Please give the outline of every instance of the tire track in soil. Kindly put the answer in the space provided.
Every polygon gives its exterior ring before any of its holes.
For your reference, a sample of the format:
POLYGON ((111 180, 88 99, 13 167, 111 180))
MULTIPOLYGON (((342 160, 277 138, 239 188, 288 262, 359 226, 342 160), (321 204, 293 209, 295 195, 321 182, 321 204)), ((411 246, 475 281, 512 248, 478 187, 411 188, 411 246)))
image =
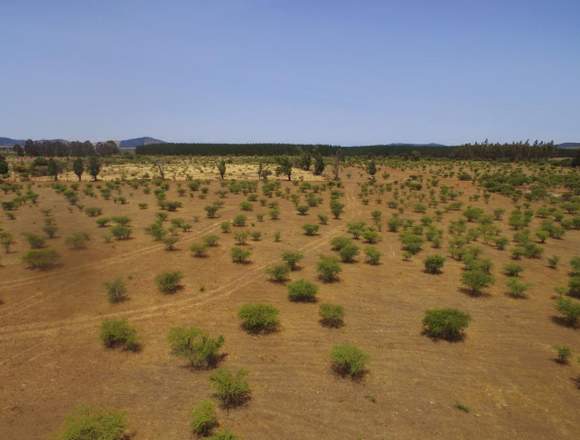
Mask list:
MULTIPOLYGON (((7 288, 16 288, 39 281, 84 271, 97 266, 99 267, 108 266, 118 263, 128 258, 133 258, 152 253, 158 250, 164 249, 164 245, 154 245, 131 252, 124 253, 98 262, 90 263, 72 268, 67 271, 52 272, 49 274, 42 274, 18 280, 13 280, 0 285, 3 288, 5 284, 13 283, 16 284, 7 288)), ((19 302, 3 306, 1 311, 6 313, 0 313, 0 319, 9 317, 15 314, 41 303, 45 301, 46 297, 43 298, 44 292, 40 292, 19 302)), ((201 236, 213 231, 222 222, 217 222, 206 226, 200 230, 182 240, 181 243, 187 243, 201 236)))
MULTIPOLYGON (((271 260, 249 270, 241 276, 229 281, 224 285, 207 292, 202 297, 198 296, 186 298, 166 304, 145 307, 140 309, 130 310, 78 319, 69 319, 48 323, 34 323, 9 326, 0 328, 0 340, 13 340, 20 337, 30 337, 51 335, 65 329, 77 329, 93 327, 98 324, 104 319, 113 318, 127 318, 133 321, 153 318, 173 310, 180 312, 184 309, 206 304, 212 301, 226 297, 257 280, 253 277, 275 261, 271 260)), ((297 250, 309 253, 323 246, 340 228, 336 227, 315 241, 311 241, 297 250)))

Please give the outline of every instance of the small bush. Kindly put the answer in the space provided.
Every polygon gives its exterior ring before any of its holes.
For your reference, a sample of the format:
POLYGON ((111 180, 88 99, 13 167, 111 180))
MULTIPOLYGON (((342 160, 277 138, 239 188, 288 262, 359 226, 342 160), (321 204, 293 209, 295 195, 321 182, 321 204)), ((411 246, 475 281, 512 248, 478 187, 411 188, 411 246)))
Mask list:
POLYGON ((107 292, 107 296, 110 303, 118 303, 124 301, 127 297, 127 289, 122 279, 120 278, 115 279, 115 280, 105 283, 105 287, 107 292))
POLYGON ((227 430, 223 430, 223 431, 218 432, 208 438, 207 440, 238 440, 238 437, 237 437, 231 432, 227 430))
POLYGON ((200 258, 208 256, 207 255, 207 249, 208 247, 206 243, 192 243, 191 247, 190 245, 190 250, 193 256, 196 257, 200 258))
POLYGON ((365 249, 366 259, 367 263, 373 265, 377 265, 380 263, 380 259, 382 255, 382 253, 375 247, 371 246, 367 246, 365 249))
POLYGON ((359 253, 359 248, 353 242, 342 247, 339 252, 340 257, 343 263, 350 263, 354 262, 356 257, 359 253))
POLYGON ((283 282, 287 280, 289 275, 290 269, 287 264, 282 263, 280 264, 273 265, 266 268, 266 272, 269 276, 270 280, 276 282, 283 282))
POLYGON ((563 316, 564 322, 570 326, 575 327, 580 319, 580 302, 578 302, 568 298, 560 297, 556 302, 556 308, 563 316))
POLYGON ((332 366, 335 371, 342 375, 349 376, 353 378, 361 376, 365 371, 365 367, 369 357, 368 355, 357 347, 353 345, 344 343, 346 344, 339 344, 334 346, 331 352, 331 356, 332 366))
POLYGON ((325 282, 332 282, 338 280, 338 275, 342 270, 339 263, 337 259, 333 257, 321 256, 319 261, 317 265, 317 269, 319 276, 319 278, 325 282))
POLYGON ((554 348, 556 351, 557 356, 556 357, 556 361, 559 363, 563 364, 567 364, 568 363, 572 353, 571 352, 570 348, 567 346, 562 346, 555 346, 554 348))
POLYGON ((136 330, 129 325, 126 319, 117 320, 113 319, 103 320, 101 327, 101 331, 100 336, 103 343, 107 348, 113 348, 120 347, 128 351, 138 351, 140 347, 137 337, 136 330))
POLYGON ((218 424, 215 405, 210 400, 204 400, 193 408, 191 418, 191 428, 194 433, 201 436, 208 436, 211 432, 218 424))
POLYGON ((132 231, 130 226, 122 224, 117 224, 112 227, 110 231, 113 236, 116 240, 128 240, 131 236, 132 231))
POLYGON ((175 271, 177 272, 166 272, 158 275, 155 279, 158 288, 161 293, 167 294, 176 292, 180 287, 180 282, 183 277, 183 273, 175 271))
POLYGON ((249 258, 251 254, 251 251, 237 246, 236 246, 231 249, 231 257, 233 262, 236 263, 241 264, 245 264, 249 262, 249 258))
POLYGON ((512 262, 508 263, 504 266, 504 274, 511 277, 518 277, 523 270, 523 269, 519 264, 512 262))
POLYGON ((219 350, 222 346, 224 342, 223 335, 213 339, 206 333, 195 327, 175 327, 170 330, 168 338, 172 354, 187 360, 193 368, 209 368, 216 365, 220 357, 219 350))
POLYGON ((126 440, 127 424, 125 413, 114 410, 81 406, 73 411, 66 419, 63 426, 54 438, 57 440, 126 440))
POLYGON ((511 277, 507 279, 506 285, 508 289, 508 293, 511 297, 516 298, 525 298, 527 295, 526 291, 529 289, 529 285, 524 283, 516 277, 511 277))
POLYGON ((265 304, 246 304, 240 308, 238 315, 242 322, 242 327, 250 333, 266 333, 275 331, 279 323, 278 317, 279 311, 273 306, 265 304))
POLYGON ((308 281, 302 279, 293 282, 288 285, 288 296, 291 301, 298 302, 315 302, 318 291, 318 287, 314 284, 308 281))
POLYGON ((298 251, 287 251, 282 254, 282 260, 286 262, 291 271, 294 271, 298 269, 298 264, 304 257, 303 253, 302 253, 298 251))
POLYGON ((320 305, 319 312, 321 324, 328 327, 332 327, 336 328, 341 327, 344 323, 344 310, 342 306, 333 304, 329 304, 325 303, 320 305))
POLYGON ((336 237, 331 240, 331 247, 333 251, 339 251, 344 247, 349 245, 352 244, 352 240, 348 237, 342 236, 338 236, 340 237, 336 237))
POLYGON ((456 309, 446 308, 448 309, 436 309, 428 310, 425 314, 423 321, 424 330, 426 334, 434 338, 445 339, 451 341, 462 339, 464 330, 467 328, 471 319, 469 314, 463 312, 456 309))
POLYGON ((560 257, 556 255, 555 255, 547 258, 548 266, 549 267, 553 269, 556 269, 560 260, 560 257))
POLYGON ((465 286, 470 290, 472 294, 476 295, 480 294, 482 290, 492 284, 493 284, 494 280, 493 276, 487 273, 482 270, 474 269, 476 270, 466 270, 462 275, 462 281, 465 286))
POLYGON ((234 373, 232 371, 225 369, 219 369, 210 377, 210 381, 214 389, 214 396, 219 399, 225 408, 229 408, 239 406, 245 403, 250 397, 250 388, 246 379, 247 377, 247 372, 241 369, 234 373))
POLYGON ((319 229, 319 225, 313 224, 307 224, 303 225, 303 228, 305 235, 309 236, 313 236, 317 234, 319 229))
POLYGON ((25 238, 27 241, 31 249, 41 249, 45 247, 46 246, 46 242, 44 238, 38 235, 30 233, 26 233, 28 234, 24 234, 25 238))
POLYGON ((438 255, 429 255, 424 261, 424 266, 427 273, 433 274, 437 274, 441 273, 441 269, 443 268, 445 261, 445 257, 438 255))
POLYGON ((65 242, 67 246, 71 249, 79 250, 81 249, 85 249, 90 238, 88 234, 83 232, 77 232, 66 238, 65 242))
POLYGON ((203 238, 204 243, 208 246, 211 247, 215 247, 217 246, 219 241, 219 237, 216 235, 215 235, 211 234, 213 235, 208 235, 203 238))
POLYGON ((54 267, 58 264, 60 260, 60 256, 55 250, 49 249, 32 249, 25 253, 22 259, 26 266, 31 269, 35 269, 46 270, 54 267))

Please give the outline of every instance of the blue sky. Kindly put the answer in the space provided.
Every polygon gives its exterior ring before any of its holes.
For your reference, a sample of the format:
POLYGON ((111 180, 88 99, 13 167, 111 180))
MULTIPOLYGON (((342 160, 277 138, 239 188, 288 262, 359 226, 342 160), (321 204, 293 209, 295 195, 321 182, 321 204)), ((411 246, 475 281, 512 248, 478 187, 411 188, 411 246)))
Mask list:
POLYGON ((104 140, 148 135, 172 141, 225 142, 305 142, 349 145, 395 142, 427 142, 456 143, 483 139, 498 140, 537 139, 580 142, 580 0, 395 1, 211 0, 204 1, 86 0, 0 1, 0 136, 104 140))

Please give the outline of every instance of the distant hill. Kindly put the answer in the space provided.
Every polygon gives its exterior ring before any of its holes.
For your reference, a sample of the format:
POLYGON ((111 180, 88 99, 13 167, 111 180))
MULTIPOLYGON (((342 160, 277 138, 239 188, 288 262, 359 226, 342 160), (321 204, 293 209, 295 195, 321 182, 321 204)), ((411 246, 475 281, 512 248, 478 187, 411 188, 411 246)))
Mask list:
POLYGON ((134 138, 120 141, 119 144, 120 148, 135 148, 139 146, 147 145, 152 144, 163 144, 167 142, 161 140, 150 137, 140 137, 138 138, 134 138))
POLYGON ((557 145, 557 147, 567 149, 580 149, 580 142, 568 142, 566 143, 562 143, 557 145))
POLYGON ((12 146, 17 144, 22 145, 24 144, 25 140, 21 140, 4 137, 0 137, 0 146, 12 146))

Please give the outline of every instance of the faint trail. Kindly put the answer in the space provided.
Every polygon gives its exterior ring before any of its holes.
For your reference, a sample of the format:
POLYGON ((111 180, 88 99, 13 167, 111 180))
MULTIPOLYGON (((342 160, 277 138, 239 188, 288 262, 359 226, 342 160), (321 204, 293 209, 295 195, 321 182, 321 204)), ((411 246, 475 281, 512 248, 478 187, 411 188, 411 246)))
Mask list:
MULTIPOLYGON (((100 268, 122 262, 130 258, 134 258, 164 249, 163 243, 150 246, 131 251, 102 260, 88 263, 67 270, 61 271, 57 269, 49 273, 40 274, 15 280, 0 282, 0 288, 13 288, 36 282, 84 271, 94 268, 100 268)), ((181 240, 179 243, 187 243, 197 238, 201 235, 209 233, 218 227, 221 222, 216 222, 201 229, 181 240)), ((14 306, 19 305, 16 302, 14 306)))
MULTIPOLYGON (((211 291, 206 291, 205 295, 185 298, 166 304, 145 307, 139 309, 129 310, 85 318, 69 319, 54 322, 13 325, 0 328, 0 340, 14 340, 14 338, 53 335, 61 330, 73 328, 77 329, 93 327, 98 324, 104 319, 113 318, 127 318, 133 320, 149 319, 163 314, 169 311, 180 312, 186 308, 198 306, 230 295, 234 292, 256 281, 255 275, 262 272, 268 265, 272 264, 273 259, 265 263, 252 267, 242 275, 211 291)), ((340 227, 335 227, 326 234, 315 240, 311 241, 298 249, 306 253, 310 253, 326 244, 328 239, 334 235, 340 227)))

